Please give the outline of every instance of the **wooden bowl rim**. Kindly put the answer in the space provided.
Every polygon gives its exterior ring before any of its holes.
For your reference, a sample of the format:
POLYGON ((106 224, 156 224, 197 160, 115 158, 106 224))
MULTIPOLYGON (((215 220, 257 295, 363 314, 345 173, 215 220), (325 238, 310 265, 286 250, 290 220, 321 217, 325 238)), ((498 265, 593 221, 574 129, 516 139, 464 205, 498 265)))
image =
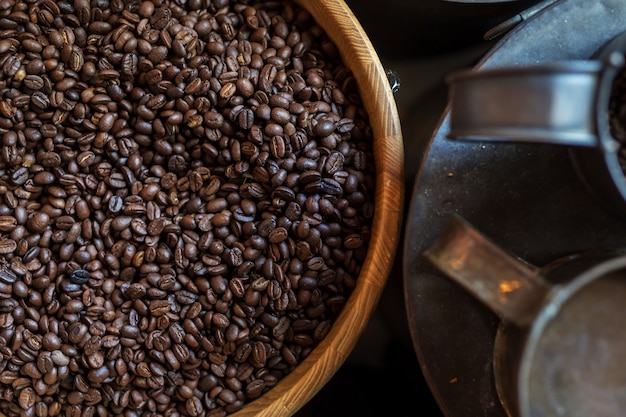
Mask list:
POLYGON ((395 101, 384 69, 367 35, 352 12, 343 0, 295 0, 298 4, 308 10, 337 46, 345 64, 355 75, 373 131, 376 187, 375 210, 370 247, 353 292, 325 339, 288 375, 266 393, 230 416, 235 417, 261 416, 274 417, 291 416, 310 400, 330 379, 345 361, 356 344, 375 309, 392 267, 400 236, 404 199, 404 150, 399 118, 395 101))

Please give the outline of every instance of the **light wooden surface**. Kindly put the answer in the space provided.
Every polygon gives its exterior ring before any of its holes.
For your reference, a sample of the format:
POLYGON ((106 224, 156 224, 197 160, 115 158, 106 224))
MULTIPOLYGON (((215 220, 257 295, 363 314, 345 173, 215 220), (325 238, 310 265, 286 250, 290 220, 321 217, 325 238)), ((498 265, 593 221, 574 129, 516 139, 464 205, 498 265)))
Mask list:
POLYGON ((308 10, 337 45, 345 64, 353 71, 373 129, 376 172, 375 212, 369 253, 364 263, 355 289, 328 335, 296 369, 265 394, 231 416, 236 417, 290 417, 309 401, 331 378, 346 360, 361 335, 377 304, 393 263, 400 236, 400 228, 402 223, 404 194, 404 154, 400 123, 396 106, 384 69, 369 39, 353 14, 343 0, 297 0, 301 5, 308 10))

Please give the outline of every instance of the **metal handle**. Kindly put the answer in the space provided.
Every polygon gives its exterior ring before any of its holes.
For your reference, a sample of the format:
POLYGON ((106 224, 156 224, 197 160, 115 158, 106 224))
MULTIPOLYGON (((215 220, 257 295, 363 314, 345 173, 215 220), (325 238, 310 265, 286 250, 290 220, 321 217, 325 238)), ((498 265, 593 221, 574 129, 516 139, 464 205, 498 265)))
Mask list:
POLYGON ((596 98, 604 65, 598 61, 565 61, 538 66, 503 68, 480 71, 466 70, 454 73, 448 79, 451 106, 449 137, 454 139, 487 140, 517 142, 546 143, 592 147, 598 145, 598 135, 596 121, 596 98))
POLYGON ((558 61, 547 64, 505 68, 487 69, 482 71, 468 70, 459 71, 450 75, 447 80, 450 87, 450 138, 477 140, 489 140, 517 142, 546 143, 590 147, 597 147, 604 152, 615 152, 614 141, 608 130, 608 123, 606 113, 613 82, 617 73, 624 67, 626 46, 626 32, 622 32, 598 50, 593 60, 571 61, 558 61))
POLYGON ((424 256, 446 275, 468 290, 492 310, 506 320, 522 327, 527 326, 533 321, 541 308, 545 298, 551 287, 539 275, 539 269, 509 254, 489 240, 458 215, 453 215, 445 229, 430 248, 424 252, 424 256))

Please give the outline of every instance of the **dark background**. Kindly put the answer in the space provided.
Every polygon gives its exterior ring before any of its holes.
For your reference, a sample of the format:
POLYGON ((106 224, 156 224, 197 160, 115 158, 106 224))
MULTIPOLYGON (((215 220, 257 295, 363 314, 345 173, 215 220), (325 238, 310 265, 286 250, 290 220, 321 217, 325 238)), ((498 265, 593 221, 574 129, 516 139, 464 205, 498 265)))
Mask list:
MULTIPOLYGON (((395 96, 401 122, 405 147, 406 200, 405 207, 409 204, 424 147, 428 142, 447 103, 446 75, 453 70, 474 65, 498 39, 486 41, 482 37, 486 31, 530 6, 537 1, 515 1, 503 2, 486 0, 482 3, 459 3, 441 0, 346 0, 371 40, 385 68, 397 72, 401 82, 400 90, 395 96)), ((406 314, 403 288, 402 255, 404 235, 400 241, 395 263, 384 292, 371 320, 348 359, 324 388, 306 405, 294 417, 406 416, 437 417, 443 416, 424 378, 410 334, 410 324, 406 314)))

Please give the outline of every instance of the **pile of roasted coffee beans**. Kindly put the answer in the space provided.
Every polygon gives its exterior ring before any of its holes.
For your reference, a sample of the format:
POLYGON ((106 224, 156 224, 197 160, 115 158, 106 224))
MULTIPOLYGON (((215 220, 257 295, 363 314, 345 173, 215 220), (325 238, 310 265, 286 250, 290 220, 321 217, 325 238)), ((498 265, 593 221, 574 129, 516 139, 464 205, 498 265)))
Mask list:
POLYGON ((297 366, 327 334, 354 287, 367 250, 373 214, 374 175, 371 129, 352 74, 344 65, 335 46, 307 12, 289 1, 215 0, 0 0, 0 411, 9 416, 124 417, 147 416, 225 416, 263 394, 297 366))

